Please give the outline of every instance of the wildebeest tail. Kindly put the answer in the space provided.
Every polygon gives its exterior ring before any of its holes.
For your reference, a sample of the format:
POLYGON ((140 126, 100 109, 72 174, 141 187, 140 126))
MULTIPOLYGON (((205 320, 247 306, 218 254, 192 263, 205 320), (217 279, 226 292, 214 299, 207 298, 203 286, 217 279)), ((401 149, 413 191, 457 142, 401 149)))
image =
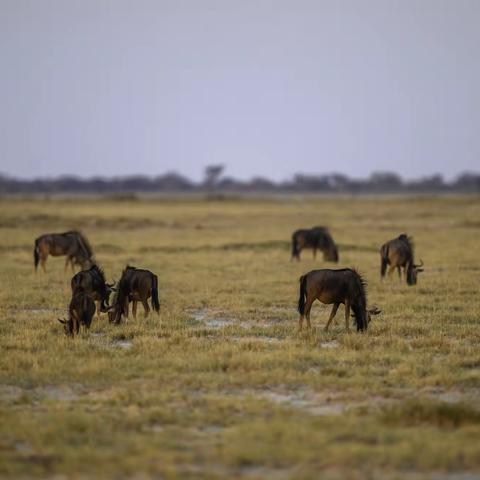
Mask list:
POLYGON ((34 263, 35 269, 36 271, 38 266, 39 260, 39 249, 38 242, 39 244, 39 239, 36 239, 35 241, 34 250, 33 255, 34 253, 34 263))
POLYGON ((152 308, 158 313, 160 309, 160 305, 158 295, 158 279, 156 275, 152 274, 152 284, 153 282, 151 296, 152 308))
POLYGON ((381 277, 384 277, 385 275, 388 263, 388 246, 384 245, 381 248, 380 252, 381 258, 381 277))
POLYGON ((307 276, 305 275, 300 277, 299 281, 300 285, 299 290, 298 311, 301 315, 303 315, 305 310, 305 304, 306 286, 307 276))

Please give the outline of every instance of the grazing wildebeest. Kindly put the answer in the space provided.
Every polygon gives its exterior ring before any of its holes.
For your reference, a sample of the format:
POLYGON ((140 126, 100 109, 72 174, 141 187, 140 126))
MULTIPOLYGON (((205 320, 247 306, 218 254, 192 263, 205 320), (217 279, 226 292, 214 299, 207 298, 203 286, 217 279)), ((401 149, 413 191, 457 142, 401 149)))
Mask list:
POLYGON ((386 272, 387 266, 389 266, 389 270, 388 274, 391 275, 395 268, 397 268, 400 280, 402 276, 402 268, 408 285, 415 285, 417 282, 417 274, 423 272, 423 260, 418 266, 414 262, 414 247, 412 239, 405 234, 401 234, 396 238, 385 243, 380 249, 381 261, 381 277, 383 278, 386 272))
POLYGON ((141 301, 145 311, 145 318, 149 315, 150 309, 147 300, 151 297, 152 308, 158 313, 160 309, 160 305, 158 297, 158 281, 157 276, 150 271, 128 266, 123 272, 117 286, 114 290, 115 294, 112 305, 109 309, 109 321, 119 325, 122 315, 128 318, 129 312, 129 303, 133 301, 132 311, 134 318, 136 318, 137 302, 141 301))
POLYGON ((345 314, 346 330, 349 331, 349 325, 350 309, 353 311, 358 331, 367 330, 370 319, 370 315, 374 315, 381 312, 376 307, 369 310, 367 310, 366 284, 358 272, 349 268, 336 270, 328 269, 314 270, 300 277, 300 288, 298 306, 298 310, 300 314, 299 323, 299 328, 301 331, 303 324, 303 319, 306 318, 307 322, 307 328, 311 328, 310 319, 310 312, 312 304, 316 299, 325 304, 333 304, 333 308, 325 328, 326 332, 331 322, 335 316, 340 303, 345 305, 345 314))
POLYGON ((79 287, 73 294, 69 307, 69 316, 68 320, 64 319, 58 319, 58 321, 64 325, 64 330, 66 335, 72 337, 78 334, 81 325, 85 331, 89 329, 95 312, 95 304, 89 294, 79 287))
POLYGON ((90 269, 81 271, 74 275, 71 280, 72 295, 76 291, 80 289, 86 292, 96 303, 97 316, 99 317, 101 312, 108 312, 108 307, 110 294, 112 290, 113 284, 106 283, 105 276, 103 270, 95 264, 90 269))
POLYGON ((323 251, 324 260, 327 261, 338 262, 339 258, 338 249, 334 242, 332 237, 327 228, 318 226, 310 229, 300 229, 295 231, 292 235, 292 259, 295 258, 300 261, 300 253, 302 249, 307 248, 313 249, 313 257, 316 258, 316 249, 323 251))
POLYGON ((46 234, 39 237, 35 240, 34 251, 34 262, 36 271, 40 261, 44 273, 46 270, 45 265, 48 255, 57 256, 66 256, 65 271, 70 262, 73 272, 74 270, 74 264, 78 264, 84 269, 88 268, 94 263, 92 250, 90 245, 86 238, 79 231, 70 231, 62 233, 46 234))

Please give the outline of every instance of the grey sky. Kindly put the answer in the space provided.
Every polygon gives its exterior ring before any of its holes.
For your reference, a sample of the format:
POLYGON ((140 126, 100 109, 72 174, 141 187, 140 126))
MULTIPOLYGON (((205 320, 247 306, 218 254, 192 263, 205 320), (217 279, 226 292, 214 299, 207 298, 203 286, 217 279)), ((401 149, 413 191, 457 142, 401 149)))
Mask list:
POLYGON ((480 170, 480 0, 289 0, 255 0, 0 0, 0 172, 23 177, 67 174, 89 175, 159 174, 173 169, 197 180, 208 163, 225 163, 229 174, 245 179, 258 174, 281 180, 296 172, 317 173, 339 171, 352 176, 366 176, 375 170, 394 170, 408 178, 439 172, 450 178, 463 170, 480 170))

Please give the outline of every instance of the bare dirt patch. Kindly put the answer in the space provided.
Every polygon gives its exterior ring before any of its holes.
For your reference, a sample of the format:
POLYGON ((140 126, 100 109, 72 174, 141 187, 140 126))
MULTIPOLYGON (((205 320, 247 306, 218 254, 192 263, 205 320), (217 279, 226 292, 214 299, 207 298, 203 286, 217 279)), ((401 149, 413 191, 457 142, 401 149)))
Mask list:
POLYGON ((256 327, 272 327, 284 322, 283 320, 277 319, 271 319, 264 321, 247 322, 236 319, 232 317, 225 312, 221 310, 206 308, 199 309, 192 309, 187 312, 196 322, 199 322, 212 329, 220 329, 231 326, 238 327, 245 329, 252 329, 256 327))
POLYGON ((45 308, 25 307, 27 308, 17 309, 15 311, 20 313, 24 313, 36 315, 51 314, 59 314, 64 313, 67 311, 65 309, 53 308, 45 308))
POLYGON ((274 336, 266 334, 252 335, 236 335, 227 333, 229 327, 236 327, 246 331, 250 330, 256 327, 262 327, 266 328, 274 326, 277 322, 268 321, 251 323, 237 320, 226 315, 222 311, 205 308, 190 310, 189 313, 195 321, 200 323, 210 329, 222 331, 223 336, 225 336, 233 342, 244 343, 252 342, 273 344, 281 342, 281 339, 274 336))
POLYGON ((274 403, 303 411, 316 416, 331 415, 340 415, 350 410, 362 407, 371 409, 377 408, 393 401, 392 399, 379 396, 371 397, 365 400, 348 400, 348 393, 331 391, 329 392, 316 392, 306 389, 300 389, 294 392, 290 391, 282 391, 268 390, 258 393, 257 391, 258 396, 274 403))
POLYGON ((322 342, 320 343, 320 347, 326 349, 334 349, 339 347, 339 343, 335 340, 331 340, 333 341, 328 341, 322 342))
POLYGON ((128 350, 133 347, 133 340, 129 339, 122 338, 113 340, 109 339, 105 333, 96 332, 90 334, 95 344, 99 345, 106 348, 115 349, 119 349, 128 350))
POLYGON ((11 385, 0 385, 0 400, 9 403, 18 401, 24 397, 31 399, 34 403, 45 400, 56 401, 72 401, 78 399, 84 392, 83 386, 79 384, 61 384, 59 385, 44 385, 33 388, 23 388, 11 385))

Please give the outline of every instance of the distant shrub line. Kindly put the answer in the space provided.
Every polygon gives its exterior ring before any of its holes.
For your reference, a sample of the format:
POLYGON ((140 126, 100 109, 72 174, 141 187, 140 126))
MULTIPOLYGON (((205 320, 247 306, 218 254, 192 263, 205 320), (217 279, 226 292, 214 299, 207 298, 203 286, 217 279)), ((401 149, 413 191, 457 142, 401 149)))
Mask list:
POLYGON ((155 177, 141 176, 133 176, 114 178, 104 178, 96 177, 83 179, 73 176, 65 176, 54 178, 40 178, 29 180, 17 179, 0 174, 0 194, 31 193, 39 193, 48 194, 52 193, 105 194, 124 194, 135 193, 207 193, 211 195, 226 193, 361 193, 369 194, 382 193, 480 193, 480 174, 468 172, 460 175, 453 181, 447 183, 440 174, 413 180, 405 180, 395 173, 387 172, 376 172, 366 179, 353 179, 341 174, 314 175, 296 174, 292 180, 277 182, 264 178, 257 177, 245 182, 231 177, 207 178, 201 182, 195 182, 177 173, 169 173, 155 177))

